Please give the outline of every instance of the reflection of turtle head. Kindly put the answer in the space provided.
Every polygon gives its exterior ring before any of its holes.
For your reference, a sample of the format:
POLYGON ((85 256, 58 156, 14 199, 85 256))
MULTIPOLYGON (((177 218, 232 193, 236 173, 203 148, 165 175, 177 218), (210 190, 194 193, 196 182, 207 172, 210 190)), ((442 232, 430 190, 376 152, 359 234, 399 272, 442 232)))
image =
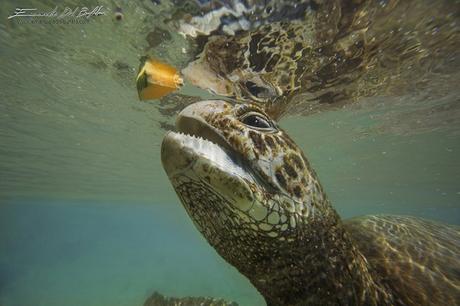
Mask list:
POLYGON ((288 96, 293 92, 300 88, 300 79, 304 63, 300 60, 304 53, 309 51, 310 40, 303 24, 292 22, 290 24, 276 23, 263 26, 252 32, 243 32, 235 36, 215 36, 210 38, 198 60, 192 63, 183 70, 184 76, 197 86, 209 89, 218 94, 242 100, 264 103, 288 96))
MULTIPOLYGON (((270 0, 261 2, 255 1, 204 1, 195 1, 191 0, 186 2, 188 12, 196 12, 179 22, 179 32, 186 36, 197 37, 206 37, 206 43, 199 59, 188 66, 183 72, 185 77, 189 79, 193 84, 221 95, 247 101, 256 101, 260 103, 265 103, 288 95, 298 87, 294 75, 298 72, 296 62, 301 54, 300 49, 311 40, 310 29, 305 27, 307 15, 311 13, 315 8, 311 1, 303 0, 270 0)), ((183 10, 184 4, 178 3, 178 11, 183 10)))

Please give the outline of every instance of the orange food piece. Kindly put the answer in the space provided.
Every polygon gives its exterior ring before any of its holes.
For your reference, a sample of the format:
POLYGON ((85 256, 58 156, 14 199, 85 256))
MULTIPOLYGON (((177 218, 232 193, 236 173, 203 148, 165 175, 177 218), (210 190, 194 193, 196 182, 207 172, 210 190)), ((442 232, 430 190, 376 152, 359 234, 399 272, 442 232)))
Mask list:
POLYGON ((144 64, 141 65, 139 73, 136 80, 137 88, 140 100, 156 99, 176 90, 183 85, 183 81, 178 72, 174 67, 151 58, 145 60, 144 64))

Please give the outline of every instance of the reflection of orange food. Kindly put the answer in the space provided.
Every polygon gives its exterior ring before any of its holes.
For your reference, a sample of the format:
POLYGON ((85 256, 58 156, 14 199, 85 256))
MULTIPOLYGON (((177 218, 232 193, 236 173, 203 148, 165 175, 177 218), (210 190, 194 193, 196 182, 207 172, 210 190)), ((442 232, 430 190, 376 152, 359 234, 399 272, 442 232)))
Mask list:
POLYGON ((156 99, 176 90, 183 84, 183 80, 179 75, 176 69, 166 64, 153 59, 147 59, 141 67, 136 81, 137 85, 137 88, 140 100, 156 99))

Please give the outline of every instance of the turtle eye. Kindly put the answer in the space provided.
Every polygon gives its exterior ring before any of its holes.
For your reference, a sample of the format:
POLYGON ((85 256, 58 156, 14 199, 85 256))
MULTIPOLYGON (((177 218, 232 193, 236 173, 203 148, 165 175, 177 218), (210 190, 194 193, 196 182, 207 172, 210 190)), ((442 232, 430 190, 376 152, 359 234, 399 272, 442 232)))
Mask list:
POLYGON ((252 112, 247 114, 241 118, 241 122, 247 125, 248 126, 259 129, 272 129, 273 127, 269 120, 270 119, 268 119, 262 115, 257 113, 252 112))

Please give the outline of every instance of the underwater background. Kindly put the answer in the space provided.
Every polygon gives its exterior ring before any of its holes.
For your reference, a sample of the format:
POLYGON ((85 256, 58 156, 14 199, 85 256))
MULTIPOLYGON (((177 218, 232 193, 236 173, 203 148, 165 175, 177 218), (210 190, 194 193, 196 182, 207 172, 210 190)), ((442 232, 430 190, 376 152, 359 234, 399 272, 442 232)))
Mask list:
MULTIPOLYGON (((210 296, 235 301, 242 305, 264 305, 263 299, 246 279, 217 255, 195 228, 176 196, 161 166, 160 147, 165 130, 175 118, 164 109, 178 97, 142 102, 137 97, 135 82, 140 57, 149 54, 182 69, 193 57, 193 45, 164 20, 174 18, 170 11, 177 8, 177 1, 82 1, 78 2, 28 1, 0 1, 0 306, 141 305, 155 291, 172 296, 210 296), (21 23, 17 18, 7 19, 18 7, 48 10, 102 5, 107 13, 82 24, 21 23), (116 20, 114 12, 118 6, 123 12, 123 20, 116 20)), ((404 76, 404 81, 409 83, 416 78, 410 90, 360 98, 357 104, 305 116, 286 116, 279 123, 305 152, 335 207, 343 218, 378 213, 411 215, 460 225, 460 102, 458 49, 454 48, 444 63, 431 63, 424 73, 404 76)), ((459 1, 448 1, 453 13, 455 22, 433 32, 434 36, 445 30, 459 34, 459 1)), ((212 97, 208 92, 186 84, 180 93, 187 96, 212 97)), ((435 12, 423 11, 422 15, 430 20, 435 12)), ((393 73, 382 79, 396 78, 393 73)), ((442 44, 456 44, 448 40, 442 44)))

